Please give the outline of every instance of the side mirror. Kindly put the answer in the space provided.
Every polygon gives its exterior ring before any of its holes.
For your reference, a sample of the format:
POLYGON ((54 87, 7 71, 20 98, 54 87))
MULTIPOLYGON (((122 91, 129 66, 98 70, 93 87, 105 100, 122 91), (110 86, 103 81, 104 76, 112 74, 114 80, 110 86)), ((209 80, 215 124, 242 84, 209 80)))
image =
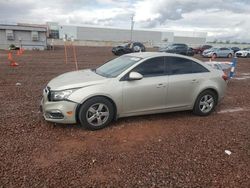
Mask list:
POLYGON ((140 73, 136 72, 130 72, 129 76, 129 80, 141 80, 143 77, 140 73))

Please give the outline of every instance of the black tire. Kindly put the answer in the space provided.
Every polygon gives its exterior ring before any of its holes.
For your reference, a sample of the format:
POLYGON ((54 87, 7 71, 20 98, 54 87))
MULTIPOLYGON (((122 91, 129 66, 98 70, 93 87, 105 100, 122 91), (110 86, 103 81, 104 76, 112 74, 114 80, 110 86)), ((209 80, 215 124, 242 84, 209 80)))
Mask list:
POLYGON ((217 58, 217 54, 215 53, 211 56, 214 56, 214 58, 217 58))
POLYGON ((200 116, 206 116, 210 114, 214 111, 214 109, 217 104, 217 96, 214 91, 208 90, 204 90, 206 91, 201 92, 198 96, 195 102, 193 110, 193 113, 200 116), (208 100, 206 101, 205 100, 205 96, 208 96, 208 100), (210 102, 207 101, 209 100, 211 100, 211 104, 210 102), (205 107, 204 110, 203 109, 202 111, 203 107, 205 107), (203 104, 204 103, 206 104, 203 104))
POLYGON ((115 111, 112 102, 107 99, 103 97, 93 97, 85 102, 80 108, 78 116, 80 122, 83 127, 90 130, 97 130, 101 129, 105 127, 113 120, 115 111), (102 105, 103 105, 102 109, 100 109, 98 108, 102 105), (104 113, 107 114, 108 112, 108 116, 104 115, 104 113), (102 122, 103 123, 99 124, 99 119, 101 123, 102 122))
POLYGON ((231 57, 233 56, 230 52, 227 57, 229 58, 233 58, 231 57))

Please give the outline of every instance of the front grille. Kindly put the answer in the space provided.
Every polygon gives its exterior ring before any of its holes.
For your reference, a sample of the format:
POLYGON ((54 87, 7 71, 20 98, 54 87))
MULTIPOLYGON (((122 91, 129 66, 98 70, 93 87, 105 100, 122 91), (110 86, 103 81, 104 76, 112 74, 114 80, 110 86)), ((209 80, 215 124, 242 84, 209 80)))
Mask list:
POLYGON ((236 53, 236 56, 242 56, 242 53, 236 53))

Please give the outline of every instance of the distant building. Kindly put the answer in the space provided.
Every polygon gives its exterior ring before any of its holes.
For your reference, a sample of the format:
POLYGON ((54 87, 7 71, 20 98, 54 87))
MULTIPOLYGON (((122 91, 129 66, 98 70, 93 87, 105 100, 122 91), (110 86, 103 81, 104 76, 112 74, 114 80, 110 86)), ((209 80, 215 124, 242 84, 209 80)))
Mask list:
MULTIPOLYGON (((61 39, 65 38, 68 39, 73 38, 76 40, 81 41, 112 42, 125 42, 131 40, 131 31, 128 29, 112 28, 104 27, 82 26, 59 25, 59 38, 61 39)), ((150 44, 155 45, 163 43, 185 43, 192 46, 201 45, 206 43, 207 32, 206 32, 178 31, 170 31, 162 29, 163 30, 139 29, 133 30, 132 40, 150 44)))
POLYGON ((59 39, 59 24, 56 22, 46 22, 48 32, 47 35, 48 33, 47 37, 50 38, 55 39, 59 39))
POLYGON ((10 45, 14 45, 26 49, 36 49, 43 50, 47 48, 47 39, 46 35, 47 29, 44 27, 39 26, 21 25, 0 25, 0 49, 8 49, 10 45))

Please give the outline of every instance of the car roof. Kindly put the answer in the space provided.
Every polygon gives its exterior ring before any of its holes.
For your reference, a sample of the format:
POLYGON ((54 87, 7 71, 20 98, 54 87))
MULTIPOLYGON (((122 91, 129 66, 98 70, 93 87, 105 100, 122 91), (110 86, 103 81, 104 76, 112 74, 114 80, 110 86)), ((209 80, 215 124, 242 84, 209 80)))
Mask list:
POLYGON ((125 54, 124 56, 136 57, 144 59, 158 57, 166 56, 175 57, 179 57, 189 59, 193 61, 198 62, 210 70, 213 69, 213 68, 205 63, 195 58, 183 55, 171 53, 161 52, 136 52, 138 53, 133 53, 125 54))
POLYGON ((181 57, 183 58, 192 59, 191 57, 186 56, 178 54, 171 53, 161 52, 136 52, 138 53, 134 53, 126 54, 126 56, 132 56, 145 59, 145 58, 149 58, 163 56, 181 57))

